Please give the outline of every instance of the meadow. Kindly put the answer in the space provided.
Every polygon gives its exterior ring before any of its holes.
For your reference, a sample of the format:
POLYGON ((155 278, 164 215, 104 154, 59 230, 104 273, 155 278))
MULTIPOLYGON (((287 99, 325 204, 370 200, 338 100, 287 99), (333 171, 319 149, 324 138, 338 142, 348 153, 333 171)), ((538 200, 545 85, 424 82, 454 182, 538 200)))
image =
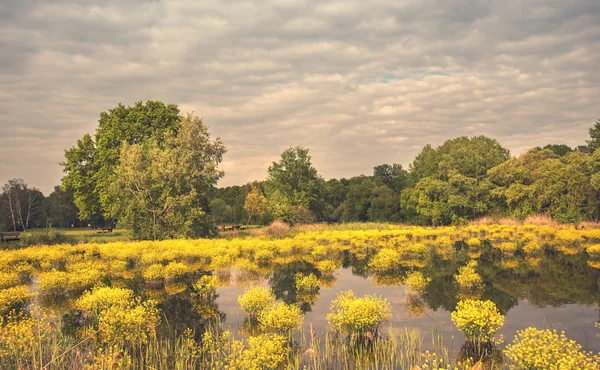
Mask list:
MULTIPOLYGON (((0 369, 278 369, 287 368, 326 369, 550 369, 599 369, 598 342, 577 343, 571 334, 511 317, 511 313, 528 305, 561 309, 563 320, 597 309, 600 295, 600 228, 551 225, 481 223, 467 226, 430 228, 382 224, 311 225, 290 229, 280 224, 214 239, 151 241, 139 242, 123 241, 30 247, 3 251, 0 256, 0 369), (445 312, 458 348, 437 325, 415 327, 410 324, 445 312), (507 326, 519 328, 509 338, 500 334, 507 326), (369 282, 361 290, 360 281, 369 282)), ((585 332, 596 339, 600 331, 590 319, 585 332)))

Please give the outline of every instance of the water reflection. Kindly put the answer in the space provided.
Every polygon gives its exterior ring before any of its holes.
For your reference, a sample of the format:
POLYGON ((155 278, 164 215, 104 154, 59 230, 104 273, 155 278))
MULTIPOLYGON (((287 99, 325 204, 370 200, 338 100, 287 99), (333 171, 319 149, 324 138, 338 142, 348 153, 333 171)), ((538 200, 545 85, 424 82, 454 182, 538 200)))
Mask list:
MULTIPOLYGON (((438 253, 423 254, 419 252, 401 256, 382 271, 374 271, 372 262, 379 250, 371 248, 363 248, 355 252, 347 250, 316 258, 311 255, 285 260, 239 260, 230 267, 224 266, 212 272, 203 270, 207 264, 198 264, 198 271, 188 271, 169 278, 157 279, 145 277, 132 266, 118 273, 108 275, 103 281, 106 285, 131 288, 136 296, 156 301, 163 316, 159 330, 159 335, 178 335, 190 327, 200 335, 208 323, 217 320, 237 328, 243 328, 243 315, 236 300, 248 286, 265 285, 272 289, 277 299, 289 304, 297 304, 305 314, 305 329, 308 333, 310 325, 319 334, 327 328, 326 318, 331 300, 341 291, 351 288, 359 295, 376 293, 388 299, 393 307, 393 327, 419 327, 426 337, 435 329, 443 334, 445 343, 460 355, 472 355, 474 349, 464 344, 462 336, 450 322, 449 312, 453 311, 460 300, 467 299, 491 300, 506 317, 505 325, 500 332, 509 342, 517 330, 530 326, 562 330, 582 344, 586 350, 600 350, 600 339, 594 335, 587 335, 585 330, 594 330, 594 322, 600 321, 598 310, 599 296, 600 262, 589 259, 586 253, 574 253, 566 247, 526 254, 520 251, 512 252, 509 246, 494 249, 486 241, 476 251, 464 246, 450 251, 446 248, 438 253), (470 261, 477 261, 475 269, 482 283, 466 288, 457 283, 456 276, 462 266, 466 266, 470 261), (297 288, 295 280, 299 273, 305 276, 312 274, 318 278, 319 285, 315 290, 302 291, 297 288), (406 278, 418 271, 427 282, 420 290, 405 289, 406 278), (215 276, 215 290, 211 293, 201 292, 195 284, 204 275, 215 276)), ((37 303, 50 308, 63 317, 63 333, 74 333, 80 324, 80 314, 72 308, 74 296, 45 297, 39 299, 37 303)), ((496 349, 491 347, 486 349, 488 355, 493 357, 496 349)))

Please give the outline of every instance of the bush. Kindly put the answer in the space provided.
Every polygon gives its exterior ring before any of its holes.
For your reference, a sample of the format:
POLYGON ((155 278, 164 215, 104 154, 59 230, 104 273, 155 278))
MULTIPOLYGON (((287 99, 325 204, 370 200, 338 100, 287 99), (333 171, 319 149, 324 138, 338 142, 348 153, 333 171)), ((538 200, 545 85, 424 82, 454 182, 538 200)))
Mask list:
POLYGON ((303 323, 303 314, 297 306, 293 305, 289 305, 285 303, 277 302, 277 303, 261 312, 258 318, 260 328, 266 332, 274 332, 282 335, 289 336, 303 323))
POLYGON ((582 347, 574 341, 567 338, 562 331, 560 335, 554 330, 540 330, 531 327, 521 331, 518 331, 512 344, 508 345, 504 353, 509 360, 511 369, 577 369, 590 370, 600 368, 600 357, 587 352, 582 351, 582 347))
POLYGON ((232 366, 232 368, 236 368, 248 370, 268 370, 283 369, 287 360, 289 349, 286 345, 286 339, 279 335, 264 334, 248 338, 248 345, 249 348, 242 352, 240 357, 238 366, 232 366))
POLYGON ((369 267, 372 271, 379 272, 386 272, 390 271, 397 270, 400 264, 401 256, 396 250, 388 248, 384 248, 379 251, 372 259, 369 263, 369 267))
POLYGON ((117 288, 102 286, 94 288, 92 291, 87 291, 76 301, 75 306, 78 309, 85 312, 92 317, 97 317, 102 312, 113 306, 124 308, 129 307, 133 302, 133 291, 123 288, 117 288))
POLYGON ((26 307, 34 296, 29 290, 26 285, 22 285, 0 290, 0 317, 8 313, 12 310, 20 310, 26 307))
POLYGON ((466 339, 475 342, 490 342, 495 332, 501 328, 504 322, 504 316, 498 310, 496 306, 493 302, 489 301, 472 300, 468 299, 459 302, 455 311, 451 315, 451 319, 460 331, 464 334, 466 339))
POLYGON ((155 301, 149 300, 142 303, 138 302, 130 307, 124 308, 117 306, 112 306, 101 312, 99 319, 98 329, 101 340, 105 343, 132 346, 138 346, 148 343, 149 338, 156 336, 155 329, 160 320, 158 309, 155 308, 155 301))
POLYGON ((335 330, 345 332, 352 335, 355 334, 362 335, 368 332, 372 334, 376 332, 381 324, 391 318, 391 308, 387 300, 375 295, 367 295, 361 298, 356 297, 352 291, 348 290, 339 294, 331 303, 331 312, 326 316, 329 323, 335 330))
POLYGON ((22 247, 41 245, 73 244, 74 244, 78 241, 75 238, 55 229, 44 229, 46 230, 32 231, 24 232, 20 234, 20 238, 19 245, 22 247))
POLYGON ((290 226, 284 222, 283 222, 279 220, 275 220, 265 229, 265 233, 268 235, 276 236, 280 237, 283 236, 289 232, 290 228, 290 226))
POLYGON ((275 302, 275 298, 271 290, 260 286, 256 286, 249 289, 242 295, 238 297, 238 301, 247 318, 253 320, 257 319, 264 310, 271 307, 275 302))

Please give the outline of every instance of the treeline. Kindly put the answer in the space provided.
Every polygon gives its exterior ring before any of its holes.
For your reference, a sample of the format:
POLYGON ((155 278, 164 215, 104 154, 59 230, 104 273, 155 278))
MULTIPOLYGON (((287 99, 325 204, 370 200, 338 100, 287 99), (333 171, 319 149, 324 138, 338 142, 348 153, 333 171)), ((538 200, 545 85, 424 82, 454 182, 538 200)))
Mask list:
POLYGON ((52 193, 46 196, 39 190, 28 186, 23 179, 11 179, 3 187, 0 196, 0 231, 24 231, 35 228, 46 228, 51 227, 62 228, 88 226, 86 222, 79 219, 79 212, 74 203, 73 194, 69 191, 63 191, 57 185, 52 193))
POLYGON ((227 150, 219 138, 212 139, 203 120, 191 114, 182 114, 177 106, 154 100, 129 106, 120 105, 100 114, 95 135, 86 134, 65 152, 65 160, 61 165, 65 173, 62 183, 47 197, 21 180, 12 180, 5 184, 0 195, 0 230, 24 230, 37 227, 118 226, 130 229, 135 239, 158 239, 208 236, 215 233, 219 224, 266 223, 278 219, 291 224, 317 222, 397 222, 424 225, 460 224, 483 216, 524 218, 534 214, 544 214, 563 222, 575 222, 600 219, 600 150, 600 120, 589 130, 590 140, 575 149, 559 143, 533 149, 515 158, 495 140, 484 136, 454 138, 435 148, 428 144, 406 169, 395 163, 377 165, 371 174, 344 179, 323 179, 311 162, 309 150, 299 146, 289 148, 267 169, 267 179, 240 186, 217 188, 216 184, 225 174, 218 168, 227 150))
POLYGON ((383 164, 375 167, 372 174, 340 179, 323 180, 310 162, 308 150, 301 147, 291 148, 284 152, 280 161, 273 164, 268 171, 268 178, 263 182, 217 189, 211 202, 213 215, 220 223, 239 223, 249 218, 244 206, 246 196, 252 187, 259 188, 266 198, 266 208, 254 222, 267 223, 276 218, 292 223, 311 220, 333 222, 398 222, 422 225, 441 225, 460 224, 485 216, 523 219, 530 215, 543 214, 562 222, 576 222, 600 219, 600 150, 600 120, 589 131, 591 139, 575 149, 563 144, 552 144, 532 149, 518 157, 511 157, 508 149, 504 148, 495 140, 484 136, 454 138, 437 147, 426 145, 406 170, 400 164, 383 164))

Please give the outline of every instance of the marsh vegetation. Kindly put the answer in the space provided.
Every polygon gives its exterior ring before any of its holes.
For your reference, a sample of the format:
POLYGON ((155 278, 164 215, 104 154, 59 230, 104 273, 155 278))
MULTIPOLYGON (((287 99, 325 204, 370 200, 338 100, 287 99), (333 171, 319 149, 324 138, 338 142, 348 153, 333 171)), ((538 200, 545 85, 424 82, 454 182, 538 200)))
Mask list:
POLYGON ((278 234, 259 229, 242 238, 96 243, 32 247, 4 252, 0 257, 1 368, 37 369, 122 368, 202 369, 207 368, 268 369, 272 368, 351 369, 473 368, 477 363, 486 368, 536 369, 553 367, 598 369, 599 331, 596 327, 600 276, 600 229, 530 225, 480 225, 434 228, 365 224, 297 227, 278 234))

